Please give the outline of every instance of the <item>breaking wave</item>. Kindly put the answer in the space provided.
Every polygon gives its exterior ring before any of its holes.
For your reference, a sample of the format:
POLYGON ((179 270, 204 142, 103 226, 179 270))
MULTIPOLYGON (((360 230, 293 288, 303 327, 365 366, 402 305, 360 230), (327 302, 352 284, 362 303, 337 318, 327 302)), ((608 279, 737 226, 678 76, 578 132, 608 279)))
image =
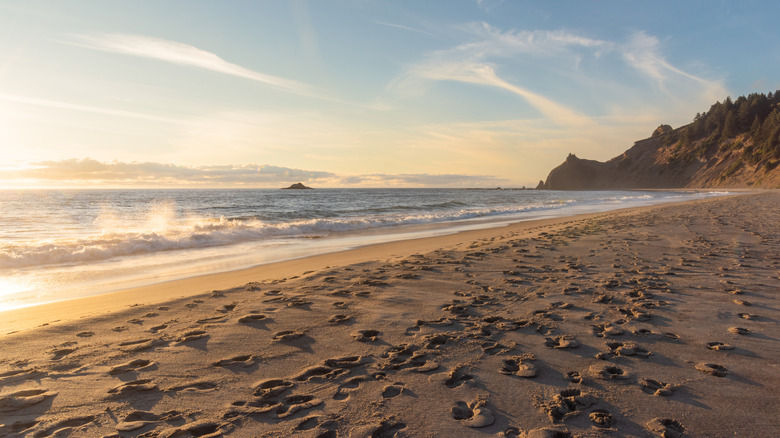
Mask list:
POLYGON ((101 261, 119 257, 169 251, 222 246, 277 238, 318 237, 339 233, 385 227, 439 223, 517 214, 565 207, 568 201, 559 201, 545 205, 517 207, 503 207, 422 213, 310 219, 275 223, 251 218, 230 219, 223 217, 212 219, 174 219, 166 216, 164 226, 157 225, 153 230, 142 230, 101 232, 92 236, 72 239, 53 239, 22 243, 6 243, 0 250, 0 268, 19 268, 57 264, 72 264, 101 261))

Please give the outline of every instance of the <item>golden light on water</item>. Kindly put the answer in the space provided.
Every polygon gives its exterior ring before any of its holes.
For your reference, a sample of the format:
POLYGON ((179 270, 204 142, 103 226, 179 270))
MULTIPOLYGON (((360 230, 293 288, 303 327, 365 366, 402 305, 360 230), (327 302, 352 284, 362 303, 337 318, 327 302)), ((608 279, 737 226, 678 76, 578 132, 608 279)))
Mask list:
POLYGON ((0 311, 7 310, 19 307, 19 304, 13 299, 13 295, 30 290, 31 286, 28 282, 20 280, 4 278, 0 278, 0 311))

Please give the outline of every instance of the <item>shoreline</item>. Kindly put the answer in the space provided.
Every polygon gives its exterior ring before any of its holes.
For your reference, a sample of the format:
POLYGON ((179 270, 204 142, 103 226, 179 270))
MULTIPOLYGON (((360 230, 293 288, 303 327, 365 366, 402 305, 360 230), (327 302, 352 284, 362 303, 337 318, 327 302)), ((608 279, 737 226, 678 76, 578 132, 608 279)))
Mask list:
MULTIPOLYGON (((101 317, 106 312, 114 312, 139 303, 154 304, 208 293, 212 290, 238 287, 250 282, 302 276, 309 271, 316 271, 332 267, 377 260, 391 254, 390 259, 407 257, 413 252, 425 252, 448 247, 457 247, 460 242, 489 237, 501 232, 524 232, 541 227, 559 227, 578 220, 613 214, 624 214, 667 206, 708 201, 712 198, 678 202, 669 202, 645 206, 623 208, 601 212, 583 213, 569 216, 527 220, 512 223, 498 222, 498 225, 452 232, 446 234, 367 244, 352 248, 257 265, 240 269, 207 273, 135 287, 129 287, 98 294, 48 302, 0 311, 0 334, 31 329, 45 323, 51 324, 93 317, 101 317)), ((719 198, 752 194, 748 192, 725 195, 719 198)))
POLYGON ((102 436, 118 438, 186 436, 344 438, 384 437, 491 436, 510 438, 617 436, 774 436, 780 434, 780 422, 775 414, 780 316, 777 291, 780 286, 780 191, 619 210, 523 223, 444 236, 383 244, 279 264, 116 294, 23 309, 32 320, 7 323, 22 328, 16 333, 0 333, 0 436, 102 436))

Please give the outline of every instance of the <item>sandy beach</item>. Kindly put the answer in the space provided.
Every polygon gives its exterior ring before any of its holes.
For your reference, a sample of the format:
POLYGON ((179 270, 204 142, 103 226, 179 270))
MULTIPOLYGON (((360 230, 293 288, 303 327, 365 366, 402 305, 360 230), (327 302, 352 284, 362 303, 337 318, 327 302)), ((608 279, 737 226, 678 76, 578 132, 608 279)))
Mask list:
POLYGON ((560 437, 575 436, 682 437, 780 436, 777 404, 780 397, 780 278, 780 192, 767 192, 525 223, 444 236, 390 243, 87 298, 0 313, 0 436, 230 437, 560 437))

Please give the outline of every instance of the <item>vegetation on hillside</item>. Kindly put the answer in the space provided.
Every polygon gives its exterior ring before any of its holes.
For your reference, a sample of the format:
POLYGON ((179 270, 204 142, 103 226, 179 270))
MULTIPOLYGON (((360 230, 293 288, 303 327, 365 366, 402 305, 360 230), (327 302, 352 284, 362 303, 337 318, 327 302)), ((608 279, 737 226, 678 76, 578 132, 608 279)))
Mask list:
MULTIPOLYGON (((669 164, 683 164, 717 151, 724 153, 737 149, 746 163, 751 165, 762 164, 771 169, 780 164, 780 90, 766 94, 754 93, 747 96, 741 96, 733 101, 730 97, 721 102, 714 103, 707 112, 697 114, 691 124, 676 131, 664 139, 667 145, 676 144, 669 159, 669 164)), ((730 173, 735 172, 737 167, 730 169, 730 173)))

